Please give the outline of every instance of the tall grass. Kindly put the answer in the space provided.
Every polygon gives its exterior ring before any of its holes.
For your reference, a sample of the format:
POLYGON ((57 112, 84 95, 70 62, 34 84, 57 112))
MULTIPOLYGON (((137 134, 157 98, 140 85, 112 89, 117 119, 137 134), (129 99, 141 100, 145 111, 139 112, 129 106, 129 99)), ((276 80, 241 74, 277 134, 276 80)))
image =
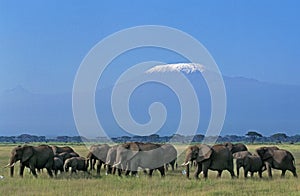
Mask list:
MULTIPOLYGON (((253 179, 245 180, 242 176, 238 179, 232 179, 227 171, 224 171, 220 180, 216 178, 217 172, 209 171, 209 178, 205 181, 202 177, 199 181, 194 179, 188 180, 181 172, 184 168, 180 167, 175 171, 168 171, 164 178, 160 177, 159 172, 154 172, 153 178, 145 177, 141 171, 138 177, 129 177, 105 176, 105 171, 101 170, 101 177, 97 177, 94 171, 91 176, 87 176, 80 172, 76 175, 62 174, 56 178, 50 179, 47 175, 45 171, 38 175, 37 180, 26 170, 23 179, 18 176, 18 165, 16 165, 16 174, 13 178, 9 177, 9 170, 2 167, 8 163, 10 152, 13 146, 9 145, 0 145, 0 175, 4 176, 4 179, 0 180, 0 195, 299 195, 300 191, 300 184, 299 179, 294 178, 290 172, 287 172, 285 179, 281 179, 279 171, 273 170, 273 179, 269 180, 265 171, 263 174, 263 179, 259 179, 256 174, 253 179)), ((300 170, 300 145, 285 145, 279 147, 289 150, 295 155, 298 174, 300 170)), ((87 153, 85 146, 72 146, 81 156, 85 156, 87 153)), ((249 146, 250 152, 260 146, 249 146)), ((179 164, 183 162, 184 153, 179 158, 179 164)), ((182 149, 182 146, 177 147, 182 149)))

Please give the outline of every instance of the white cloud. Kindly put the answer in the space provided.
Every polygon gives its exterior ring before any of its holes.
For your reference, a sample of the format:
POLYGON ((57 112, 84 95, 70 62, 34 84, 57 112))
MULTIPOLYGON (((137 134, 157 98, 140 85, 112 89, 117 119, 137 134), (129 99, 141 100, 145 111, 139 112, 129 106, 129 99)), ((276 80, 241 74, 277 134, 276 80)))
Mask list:
POLYGON ((146 71, 146 73, 164 72, 184 72, 188 74, 188 73, 192 73, 197 71, 202 72, 206 69, 205 68, 203 65, 195 63, 179 63, 175 64, 172 64, 158 65, 146 71))

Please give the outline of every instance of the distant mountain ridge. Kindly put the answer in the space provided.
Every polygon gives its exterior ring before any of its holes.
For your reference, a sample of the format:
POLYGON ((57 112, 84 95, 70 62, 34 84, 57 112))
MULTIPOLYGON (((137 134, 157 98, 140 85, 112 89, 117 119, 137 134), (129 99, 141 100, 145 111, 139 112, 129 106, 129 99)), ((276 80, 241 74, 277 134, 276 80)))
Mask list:
MULTIPOLYGON (((240 77, 231 77, 223 76, 227 95, 227 112, 226 117, 221 135, 243 135, 250 129, 256 130, 265 135, 270 135, 276 132, 283 132, 289 135, 294 135, 299 133, 300 125, 300 117, 299 113, 300 109, 300 86, 295 85, 275 84, 257 81, 257 80, 240 77)), ((17 135, 25 132, 40 135, 77 135, 72 110, 72 93, 44 94, 32 93, 21 86, 0 93, 0 129, 1 135, 17 135)), ((154 100, 159 101, 165 104, 168 110, 168 118, 166 123, 159 132, 160 135, 172 135, 176 129, 180 116, 180 110, 176 96, 170 89, 166 90, 158 84, 151 83, 145 85, 134 92, 130 101, 130 108, 133 116, 139 123, 145 123, 149 120, 148 111, 148 107, 154 100)), ((98 89, 96 93, 96 103, 97 113, 100 121, 111 137, 125 135, 114 119, 110 107, 110 95, 112 87, 102 89, 98 89)), ((199 99, 201 116, 198 133, 201 134, 205 133, 210 115, 210 96, 204 80, 200 78, 201 73, 191 73, 186 75, 196 89, 199 99)))

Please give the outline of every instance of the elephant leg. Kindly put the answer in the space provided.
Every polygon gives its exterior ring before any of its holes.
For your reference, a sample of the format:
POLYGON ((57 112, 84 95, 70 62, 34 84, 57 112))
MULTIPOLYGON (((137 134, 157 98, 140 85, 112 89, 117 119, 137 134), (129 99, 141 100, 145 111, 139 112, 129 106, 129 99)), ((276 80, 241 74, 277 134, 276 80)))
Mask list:
POLYGON ((220 178, 222 174, 222 170, 218 170, 217 178, 220 178))
POLYGON ((20 164, 20 176, 23 177, 25 166, 22 164, 20 164))
POLYGON ((173 162, 171 163, 172 171, 176 170, 175 169, 175 162, 173 162))
POLYGON ((248 176, 248 169, 244 168, 244 178, 247 178, 248 176))
POLYGON ((37 177, 36 169, 32 166, 30 166, 30 170, 35 178, 36 177, 37 177))
POLYGON ((203 175, 206 180, 208 177, 208 168, 203 170, 203 175))
POLYGON ((165 166, 165 170, 168 171, 169 163, 166 163, 165 166))
POLYGON ((112 167, 112 174, 115 175, 116 171, 116 167, 112 167))
POLYGON ((147 175, 148 174, 146 169, 143 169, 144 176, 145 175, 147 175))
POLYGON ((292 166, 292 168, 290 170, 293 174, 294 177, 299 177, 297 175, 295 166, 292 166))
POLYGON ((281 177, 282 178, 286 177, 285 176, 286 170, 282 170, 281 177))
MULTIPOLYGON (((52 170, 50 168, 46 168, 47 170, 48 175, 52 178, 53 176, 52 170)), ((55 170, 57 174, 57 172, 59 170, 55 170)))
POLYGON ((100 176, 100 172, 101 168, 103 162, 100 160, 98 160, 97 167, 97 175, 100 176))
MULTIPOLYGON (((189 163, 186 167, 186 177, 189 178, 190 170, 190 166, 188 165, 190 165, 189 163)), ((192 163, 191 166, 192 168, 192 163)))
POLYGON ((154 169, 150 169, 149 172, 148 176, 149 174, 149 177, 153 177, 152 176, 154 169))
POLYGON ((119 175, 121 178, 122 171, 123 170, 119 168, 117 169, 118 173, 118 177, 119 175))
POLYGON ((272 178, 272 172, 271 165, 268 163, 266 163, 266 170, 267 168, 269 178, 272 178))
POLYGON ((196 179, 199 179, 199 174, 201 173, 202 169, 202 164, 198 163, 197 167, 195 171, 194 176, 196 179))
POLYGON ((77 174, 76 168, 72 167, 71 172, 72 175, 74 173, 77 174))
MULTIPOLYGON (((130 172, 130 170, 128 168, 125 173, 125 176, 129 176, 130 172)), ((134 174, 134 172, 131 173, 134 174)))
POLYGON ((234 178, 235 176, 233 168, 227 169, 228 173, 229 171, 231 175, 231 178, 234 178))
POLYGON ((95 166, 97 161, 97 159, 92 159, 92 165, 91 169, 94 170, 95 170, 95 166))
POLYGON ((254 174, 254 172, 251 172, 251 178, 253 178, 254 174))
POLYGON ((107 175, 112 173, 112 169, 111 165, 109 165, 107 166, 106 175, 107 175))
POLYGON ((164 177, 165 175, 165 171, 163 166, 159 168, 158 169, 161 175, 161 177, 164 177))
POLYGON ((237 171, 237 179, 239 176, 239 171, 240 167, 238 165, 236 169, 237 171))
POLYGON ((260 170, 258 172, 259 177, 262 178, 262 172, 264 171, 260 170))

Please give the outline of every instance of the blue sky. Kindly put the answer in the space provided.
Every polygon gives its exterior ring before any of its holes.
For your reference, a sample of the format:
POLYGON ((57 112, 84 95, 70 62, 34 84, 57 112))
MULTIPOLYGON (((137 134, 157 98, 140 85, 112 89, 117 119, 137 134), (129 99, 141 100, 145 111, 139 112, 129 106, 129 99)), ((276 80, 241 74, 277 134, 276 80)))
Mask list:
POLYGON ((164 25, 179 29, 195 37, 207 48, 216 61, 223 75, 232 76, 241 76, 270 82, 300 85, 300 79, 299 75, 300 69, 300 22, 299 1, 183 1, 178 3, 174 1, 92 1, 5 1, 0 1, 0 92, 13 87, 20 85, 33 92, 70 92, 72 89, 74 77, 82 59, 93 46, 102 39, 111 34, 122 29, 139 25, 164 25))

